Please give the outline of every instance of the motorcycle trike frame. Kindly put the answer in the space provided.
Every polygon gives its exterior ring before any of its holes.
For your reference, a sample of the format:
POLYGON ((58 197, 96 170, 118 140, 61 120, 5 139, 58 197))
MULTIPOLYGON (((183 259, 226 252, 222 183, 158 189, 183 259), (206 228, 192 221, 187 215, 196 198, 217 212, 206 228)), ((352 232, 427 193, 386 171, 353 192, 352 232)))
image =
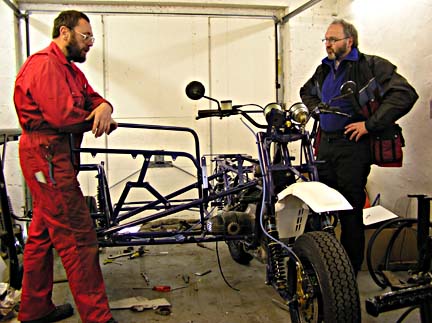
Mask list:
MULTIPOLYGON (((260 162, 244 154, 226 154, 201 156, 199 139, 197 133, 193 129, 184 127, 126 123, 119 123, 119 132, 124 128, 188 133, 193 137, 195 149, 194 154, 181 151, 134 149, 92 148, 84 147, 72 150, 72 155, 89 153, 93 156, 100 154, 112 154, 129 155, 133 158, 143 155, 143 161, 138 177, 135 181, 127 181, 117 203, 113 205, 111 199, 110 192, 103 164, 80 164, 80 171, 97 171, 98 190, 97 199, 98 205, 97 212, 92 213, 92 217, 101 224, 97 229, 100 245, 104 247, 117 246, 146 245, 207 242, 234 240, 254 240, 254 234, 214 234, 206 230, 205 224, 215 208, 212 204, 218 205, 218 201, 225 198, 229 199, 236 194, 253 187, 262 186, 264 181, 268 191, 264 200, 268 214, 274 214, 275 195, 272 191, 273 185, 271 172, 275 170, 284 170, 291 173, 304 180, 313 180, 317 178, 316 169, 313 163, 313 153, 311 148, 309 135, 307 131, 295 134, 279 134, 273 131, 271 126, 262 125, 255 122, 249 115, 258 111, 243 111, 237 110, 232 114, 241 114, 257 127, 267 129, 257 133, 257 137, 263 177, 259 178, 251 178, 251 174, 260 162), (171 157, 174 161, 179 157, 186 157, 194 165, 196 173, 196 182, 165 195, 161 193, 150 183, 146 181, 146 175, 150 167, 152 159, 158 156, 171 157), (199 218, 193 227, 161 232, 150 231, 126 232, 125 229, 158 220, 185 210, 199 211, 199 218), (302 155, 306 160, 298 166, 292 165, 286 142, 302 140, 302 155), (139 188, 147 190, 155 199, 151 201, 143 201, 125 202, 132 188, 139 188), (272 165, 271 143, 280 143, 282 161, 276 165, 272 165), (218 172, 208 175, 207 164, 208 158, 219 163, 218 172), (196 190, 198 198, 192 199, 176 199, 180 194, 196 190), (212 184, 218 178, 223 179, 225 188, 216 192, 212 184), (150 211, 154 212, 123 224, 119 223, 140 213, 150 211), (237 180, 235 185, 228 185, 227 173, 234 174, 237 180)), ((71 141, 71 147, 75 146, 71 141)))

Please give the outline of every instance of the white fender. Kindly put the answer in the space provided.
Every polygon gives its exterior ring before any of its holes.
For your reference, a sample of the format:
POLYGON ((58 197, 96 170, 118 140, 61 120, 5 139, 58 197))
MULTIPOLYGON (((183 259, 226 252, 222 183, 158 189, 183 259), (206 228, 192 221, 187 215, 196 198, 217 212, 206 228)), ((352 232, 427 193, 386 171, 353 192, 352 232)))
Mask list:
POLYGON ((298 182, 291 185, 278 194, 278 200, 275 205, 276 217, 276 221, 280 238, 298 238, 304 231, 310 209, 317 213, 330 211, 347 210, 352 208, 349 202, 337 191, 322 183, 310 181, 312 182, 298 182))
POLYGON ((297 182, 286 188, 278 194, 278 202, 276 206, 278 208, 283 209, 285 203, 283 202, 286 197, 290 195, 296 196, 309 206, 313 211, 318 213, 323 212, 345 210, 350 210, 352 207, 342 194, 336 190, 320 182, 311 181, 309 182, 297 182))

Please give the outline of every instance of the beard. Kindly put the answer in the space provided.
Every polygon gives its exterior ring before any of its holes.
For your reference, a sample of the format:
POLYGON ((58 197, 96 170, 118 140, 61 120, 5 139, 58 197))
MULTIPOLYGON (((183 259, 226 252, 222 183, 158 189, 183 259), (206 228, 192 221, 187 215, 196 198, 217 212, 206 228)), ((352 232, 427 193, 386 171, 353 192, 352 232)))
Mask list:
POLYGON ((78 63, 82 63, 85 62, 86 58, 86 51, 85 51, 81 48, 80 47, 74 35, 71 39, 68 45, 66 45, 67 53, 66 57, 68 61, 73 61, 78 63))
POLYGON ((333 60, 339 60, 343 57, 348 53, 348 50, 346 42, 344 42, 343 46, 340 47, 335 50, 334 51, 331 47, 327 52, 328 56, 328 59, 333 60))

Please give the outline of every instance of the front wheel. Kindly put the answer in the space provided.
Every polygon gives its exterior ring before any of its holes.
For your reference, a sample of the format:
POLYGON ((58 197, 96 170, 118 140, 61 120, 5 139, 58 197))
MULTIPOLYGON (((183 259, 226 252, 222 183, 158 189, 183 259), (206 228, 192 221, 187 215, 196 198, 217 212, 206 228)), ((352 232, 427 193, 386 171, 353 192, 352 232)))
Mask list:
POLYGON ((295 242, 293 249, 301 262, 303 270, 299 270, 292 261, 290 262, 291 294, 296 294, 296 302, 292 302, 290 306, 291 318, 293 322, 332 322, 336 323, 361 322, 361 316, 360 299, 355 276, 347 254, 338 240, 331 234, 319 231, 302 234, 295 242))

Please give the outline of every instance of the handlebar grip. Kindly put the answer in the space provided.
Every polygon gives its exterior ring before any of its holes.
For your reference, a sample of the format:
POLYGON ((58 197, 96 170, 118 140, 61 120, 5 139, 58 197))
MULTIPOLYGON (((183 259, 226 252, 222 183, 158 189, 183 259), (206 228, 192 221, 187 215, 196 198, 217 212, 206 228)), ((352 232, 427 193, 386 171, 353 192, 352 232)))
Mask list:
POLYGON ((198 110, 198 117, 197 115, 196 119, 211 117, 221 117, 233 115, 238 113, 237 110, 234 109, 230 110, 218 110, 213 109, 211 110, 198 110))
POLYGON ((197 115, 196 119, 203 118, 214 117, 221 116, 221 114, 219 110, 198 110, 198 117, 197 115))
POLYGON ((344 116, 349 118, 353 117, 351 115, 346 113, 342 112, 340 107, 338 106, 331 106, 328 104, 324 103, 320 103, 313 111, 312 113, 316 115, 317 114, 332 114, 344 116))

